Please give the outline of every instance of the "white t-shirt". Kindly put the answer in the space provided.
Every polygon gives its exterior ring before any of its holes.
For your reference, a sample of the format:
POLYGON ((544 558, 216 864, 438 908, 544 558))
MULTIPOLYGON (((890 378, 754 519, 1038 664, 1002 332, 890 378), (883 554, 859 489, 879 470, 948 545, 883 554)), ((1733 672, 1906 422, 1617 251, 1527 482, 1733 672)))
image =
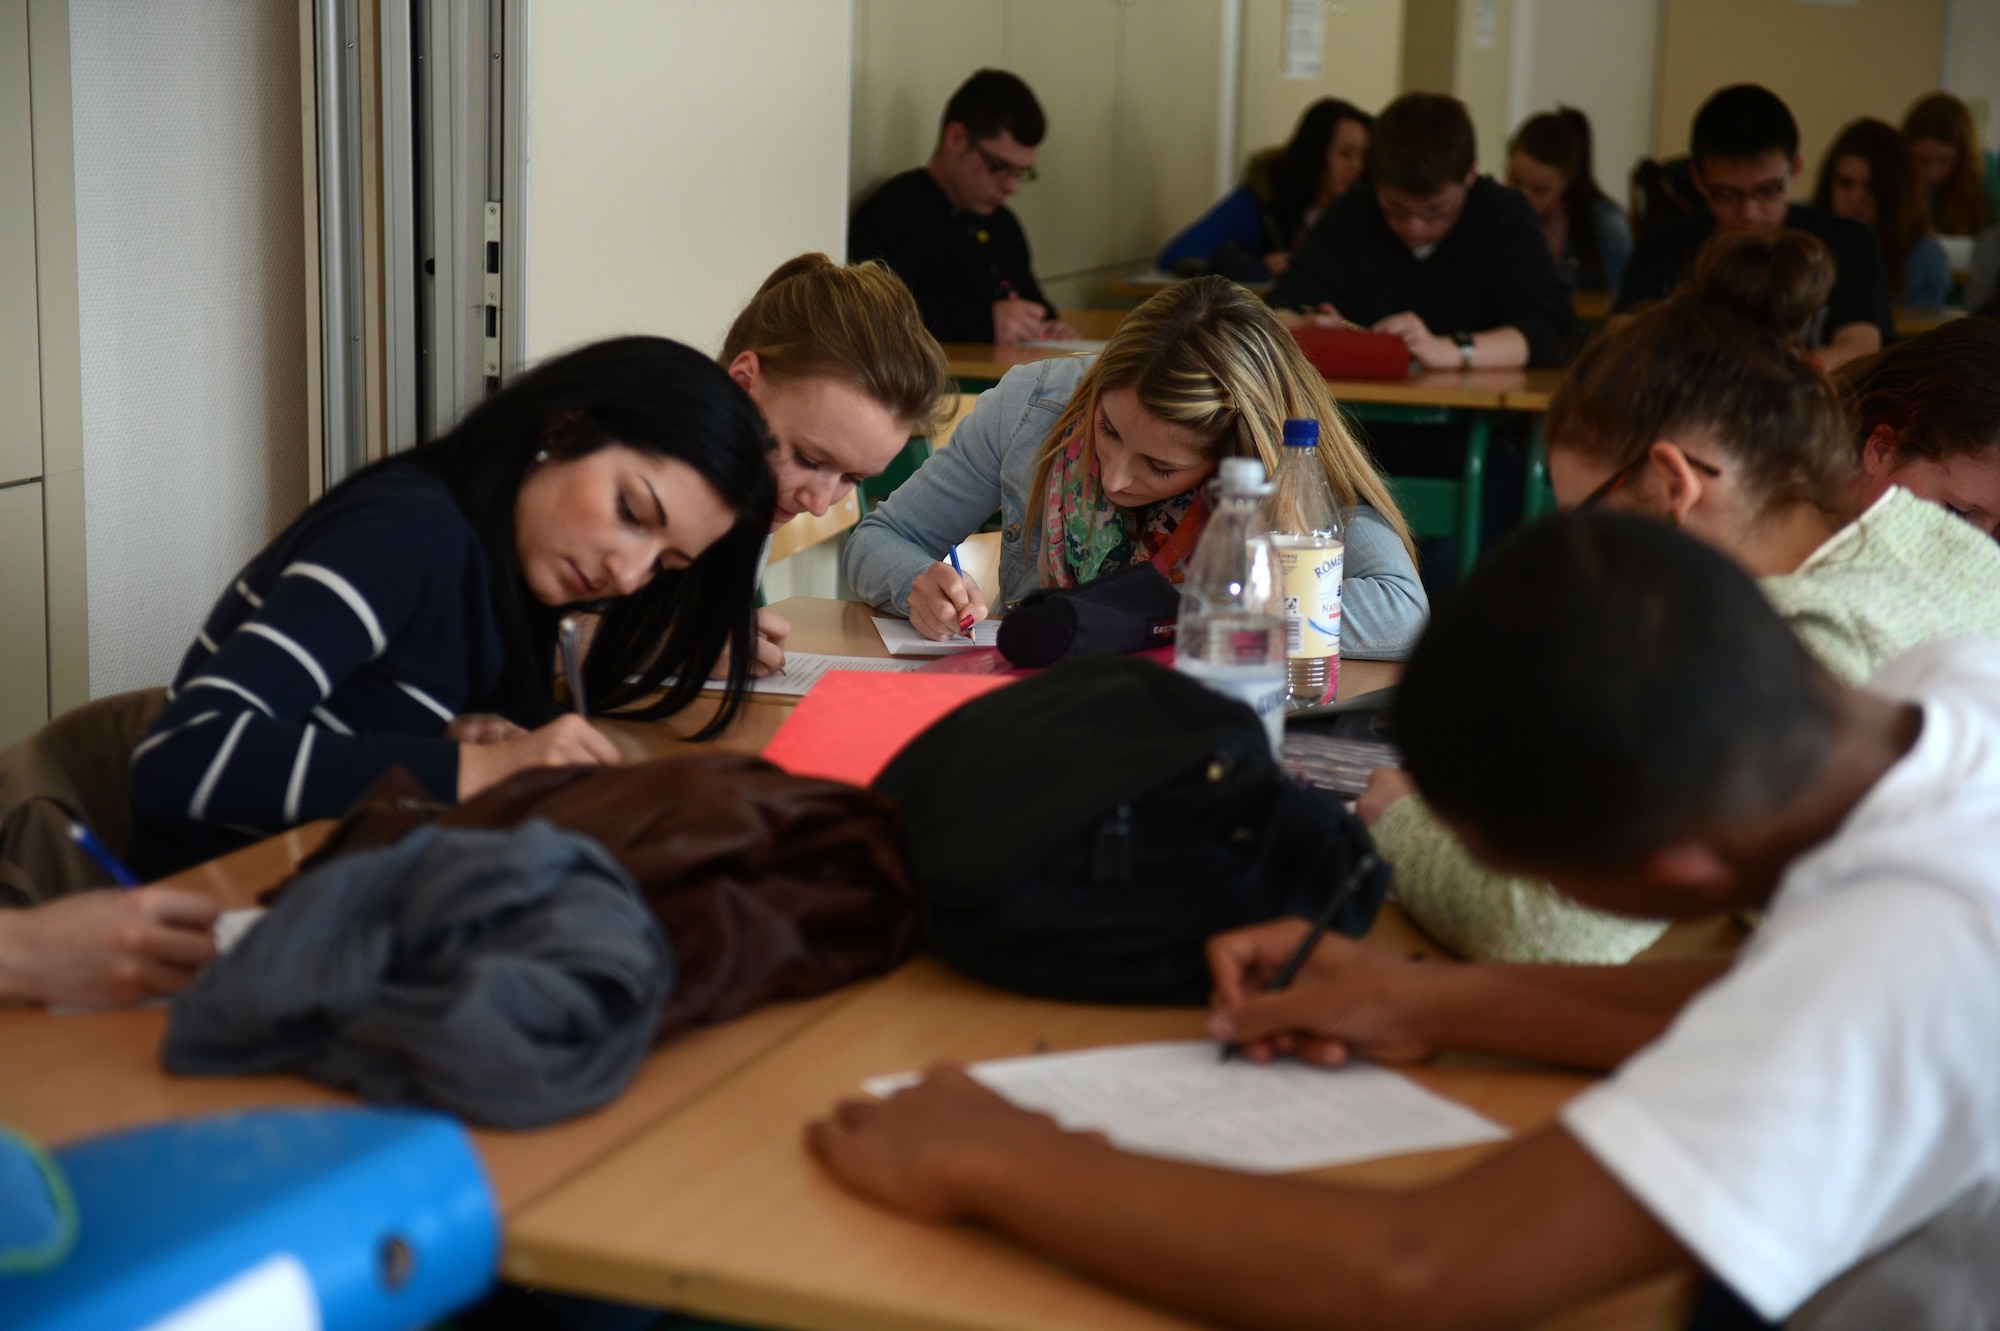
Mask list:
POLYGON ((1781 1320, 1838 1274, 1964 1200, 1966 1214, 1989 1212, 1971 1194, 2000 1191, 2000 642, 1962 640, 1927 645, 1894 660, 1869 685, 1877 693, 1923 705, 1923 727, 1914 747, 1875 784, 1832 837, 1790 864, 1763 923, 1726 976, 1695 998, 1663 1036, 1565 1109, 1561 1119, 1582 1144, 1711 1270, 1767 1319, 1781 1320))

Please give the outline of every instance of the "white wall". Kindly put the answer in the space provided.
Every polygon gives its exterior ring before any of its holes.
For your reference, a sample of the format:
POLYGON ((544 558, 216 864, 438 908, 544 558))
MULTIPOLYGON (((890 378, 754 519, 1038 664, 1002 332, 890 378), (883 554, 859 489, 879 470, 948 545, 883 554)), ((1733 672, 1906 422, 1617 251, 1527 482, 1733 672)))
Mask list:
MULTIPOLYGON (((1564 103, 1582 110, 1592 121, 1597 179, 1606 192, 1623 203, 1632 164, 1652 153, 1655 141, 1661 0, 1515 0, 1514 76, 1510 93, 1509 136, 1529 116, 1564 103)), ((1495 175, 1504 173, 1503 145, 1487 155, 1495 175)))
POLYGON ((1951 47, 1946 59, 1947 78, 1944 87, 1968 102, 1984 149, 1992 151, 2000 140, 2000 0, 1953 0, 1948 9, 1947 38, 1951 47))
POLYGON ((91 687, 95 695, 167 682, 210 604, 240 566, 303 507, 306 493, 305 336, 297 13, 295 6, 188 0, 169 6, 134 5, 121 0, 72 0, 70 11, 91 687))
POLYGON ((531 360, 594 338, 628 332, 658 333, 717 351, 730 321, 772 268, 802 251, 844 252, 848 187, 851 0, 564 0, 532 6, 528 79, 528 279, 526 352, 531 360))

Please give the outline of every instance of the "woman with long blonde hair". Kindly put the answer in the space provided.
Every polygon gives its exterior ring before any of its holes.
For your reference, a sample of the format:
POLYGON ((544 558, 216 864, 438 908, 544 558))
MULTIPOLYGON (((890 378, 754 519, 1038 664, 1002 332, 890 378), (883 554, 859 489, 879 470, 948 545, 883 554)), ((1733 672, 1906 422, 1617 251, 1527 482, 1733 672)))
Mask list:
POLYGON ((1001 518, 1000 605, 1009 606, 1039 587, 1076 585, 1146 560, 1178 583, 1208 515, 1202 487, 1225 456, 1256 456, 1275 471, 1286 418, 1311 417, 1322 423, 1319 455, 1346 525, 1343 655, 1382 659, 1406 655, 1429 615, 1407 527, 1384 482, 1290 334, 1261 301, 1229 281, 1210 276, 1170 287, 1129 315, 1100 356, 1049 359, 1016 368, 985 395, 945 448, 855 530, 843 563, 848 580, 865 600, 908 615, 917 630, 940 640, 989 613, 988 592, 944 562, 945 552, 998 511, 1001 518))

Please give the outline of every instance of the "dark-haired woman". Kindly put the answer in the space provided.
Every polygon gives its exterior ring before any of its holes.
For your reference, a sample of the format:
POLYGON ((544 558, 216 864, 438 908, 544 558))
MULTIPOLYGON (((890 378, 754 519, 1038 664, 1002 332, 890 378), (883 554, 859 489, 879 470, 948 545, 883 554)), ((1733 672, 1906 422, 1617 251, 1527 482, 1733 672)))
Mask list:
POLYGON ((1155 260, 1163 271, 1190 260, 1208 265, 1210 270, 1238 280, 1267 280, 1285 271, 1290 252, 1312 220, 1363 176, 1372 117, 1345 101, 1326 97, 1306 108, 1289 142, 1281 149, 1266 150, 1251 158, 1242 184, 1171 240, 1155 260))
POLYGON ((1920 308, 1935 308, 1946 304, 1951 284, 1950 266, 1945 251, 1929 227, 1924 201, 1901 134, 1887 122, 1863 117, 1842 129, 1823 161, 1812 204, 1823 211, 1861 223, 1876 232, 1896 304, 1920 308))
POLYGON ((1598 186, 1593 174, 1591 126, 1581 111, 1562 106, 1555 112, 1538 114, 1522 124, 1510 142, 1506 184, 1522 193, 1535 212, 1565 285, 1572 290, 1618 292, 1633 246, 1629 223, 1622 209, 1598 186))
MULTIPOLYGON (((600 709, 638 717, 664 716, 690 704, 729 644, 751 642, 756 565, 774 505, 767 434, 755 407, 723 369, 692 349, 660 338, 630 337, 595 344, 542 364, 479 406, 445 438, 369 468, 326 494, 242 570, 220 596, 177 670, 163 714, 132 755, 133 868, 151 878, 303 821, 341 813, 390 767, 403 766, 439 800, 452 803, 527 767, 617 762, 617 751, 581 718, 556 714, 551 683, 558 620, 566 607, 588 605, 602 612, 585 670, 587 692, 600 709)), ((712 734, 732 718, 746 689, 748 653, 733 651, 723 703, 701 734, 712 734)))
MULTIPOLYGON (((1795 331, 1823 302, 1832 281, 1832 257, 1818 241, 1798 231, 1728 237, 1713 243, 1698 263, 1693 286, 1585 348, 1552 403, 1547 418, 1551 480, 1563 508, 1601 507, 1656 518, 1715 546, 1747 569, 1822 666, 1856 684, 1911 647, 1946 637, 2000 634, 2000 545, 1937 506, 1893 486, 1864 508, 1855 503, 1855 446, 1832 386, 1799 344, 1795 331)), ((1664 925, 1578 906, 1547 885, 1481 869, 1395 772, 1381 772, 1357 806, 1396 873, 1398 899, 1433 936, 1462 953, 1487 959, 1613 962, 1626 960, 1656 939, 1664 925)))
POLYGON ((1854 479, 1854 502, 1866 508, 1895 486, 1940 506, 1983 532, 2000 537, 2000 319, 1956 319, 1842 368, 1837 377, 1861 463, 1854 479))
POLYGON ((1948 93, 1938 92, 1922 97, 1907 110, 1901 131, 1928 208, 1931 225, 1942 235, 1977 236, 1991 218, 1981 150, 1974 121, 1964 101, 1948 93))

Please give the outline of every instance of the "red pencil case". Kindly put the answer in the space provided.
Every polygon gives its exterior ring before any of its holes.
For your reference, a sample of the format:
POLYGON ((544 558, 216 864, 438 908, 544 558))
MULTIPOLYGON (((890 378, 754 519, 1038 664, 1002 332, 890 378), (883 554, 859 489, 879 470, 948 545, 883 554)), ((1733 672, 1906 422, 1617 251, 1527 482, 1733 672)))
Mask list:
POLYGON ((1408 377, 1411 369, 1409 346, 1399 337, 1391 334, 1344 328, 1298 327, 1291 332, 1310 363, 1327 379, 1399 379, 1408 377))

